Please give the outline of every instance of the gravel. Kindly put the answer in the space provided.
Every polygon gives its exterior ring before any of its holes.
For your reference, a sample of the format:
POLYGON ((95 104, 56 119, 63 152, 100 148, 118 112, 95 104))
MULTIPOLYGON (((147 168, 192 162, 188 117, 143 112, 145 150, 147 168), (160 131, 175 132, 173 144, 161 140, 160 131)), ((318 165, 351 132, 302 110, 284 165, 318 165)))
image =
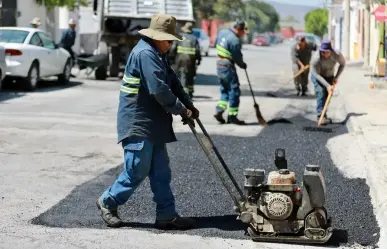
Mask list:
MULTIPOLYGON (((243 170, 248 167, 261 168, 268 170, 274 170, 274 152, 276 148, 285 148, 290 170, 294 170, 300 182, 305 164, 317 164, 322 166, 327 186, 327 201, 326 208, 333 221, 333 225, 338 231, 334 237, 334 242, 343 244, 352 245, 356 244, 373 247, 378 241, 379 228, 376 221, 370 199, 368 187, 364 179, 353 179, 345 178, 336 168, 326 147, 327 140, 332 137, 347 133, 345 126, 339 124, 331 126, 333 133, 303 131, 302 127, 316 125, 301 117, 296 117, 289 120, 293 123, 274 123, 265 129, 256 137, 244 138, 228 136, 211 136, 214 142, 239 183, 243 187, 243 170)), ((188 231, 172 231, 169 233, 183 233, 195 235, 239 239, 250 239, 245 234, 243 224, 235 219, 236 215, 232 209, 233 205, 231 200, 193 135, 189 133, 178 133, 178 142, 168 145, 173 175, 172 187, 176 198, 176 205, 181 215, 185 216, 196 217, 198 228, 188 231)), ((122 170, 122 164, 77 187, 65 198, 46 212, 33 219, 31 223, 52 227, 77 228, 92 228, 107 229, 99 215, 95 202, 101 193, 112 183, 122 170)), ((155 217, 155 209, 148 181, 144 181, 132 197, 120 210, 120 215, 126 222, 126 228, 146 229, 158 233, 151 227, 155 217)))

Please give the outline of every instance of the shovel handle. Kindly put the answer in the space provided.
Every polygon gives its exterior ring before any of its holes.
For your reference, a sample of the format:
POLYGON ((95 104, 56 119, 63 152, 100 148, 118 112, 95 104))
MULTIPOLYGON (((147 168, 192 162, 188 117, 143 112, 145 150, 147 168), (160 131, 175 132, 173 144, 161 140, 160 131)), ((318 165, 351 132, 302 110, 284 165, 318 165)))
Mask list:
POLYGON ((322 113, 318 122, 318 127, 320 127, 323 119, 327 111, 328 106, 331 100, 332 94, 333 96, 333 90, 332 93, 329 93, 325 104, 323 109, 322 113))

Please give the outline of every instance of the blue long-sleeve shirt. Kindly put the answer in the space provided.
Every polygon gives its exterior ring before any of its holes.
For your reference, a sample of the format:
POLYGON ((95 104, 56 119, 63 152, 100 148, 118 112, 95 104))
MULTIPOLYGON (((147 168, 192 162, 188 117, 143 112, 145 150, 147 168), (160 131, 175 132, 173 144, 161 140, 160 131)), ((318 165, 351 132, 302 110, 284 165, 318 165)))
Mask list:
POLYGON ((172 142, 177 140, 172 127, 173 115, 178 115, 182 113, 185 108, 193 105, 189 97, 185 92, 176 74, 169 65, 166 56, 160 53, 157 48, 153 45, 151 40, 144 38, 139 41, 130 54, 128 58, 121 86, 117 120, 118 142, 121 142, 125 138, 134 140, 146 138, 157 144, 167 143, 172 142))
POLYGON ((234 31, 230 28, 223 30, 219 32, 218 36, 216 37, 215 44, 218 56, 231 59, 233 63, 236 63, 239 67, 243 67, 244 62, 243 59, 243 55, 241 51, 242 48, 240 39, 239 38, 234 31))
POLYGON ((76 35, 76 31, 70 28, 69 28, 63 32, 61 38, 61 45, 65 48, 71 48, 75 43, 76 35))

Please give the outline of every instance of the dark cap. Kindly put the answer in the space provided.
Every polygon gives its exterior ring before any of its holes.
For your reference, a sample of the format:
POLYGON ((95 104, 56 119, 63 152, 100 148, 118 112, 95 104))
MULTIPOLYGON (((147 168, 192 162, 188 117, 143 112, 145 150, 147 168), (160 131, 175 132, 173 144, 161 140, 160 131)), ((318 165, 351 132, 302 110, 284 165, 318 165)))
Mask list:
POLYGON ((247 24, 243 21, 237 21, 234 23, 234 27, 240 29, 244 29, 246 25, 247 24))
POLYGON ((239 20, 241 21, 236 21, 233 26, 233 27, 237 29, 244 30, 246 35, 250 35, 249 34, 248 26, 245 21, 239 20))
POLYGON ((324 51, 323 52, 327 51, 331 51, 333 50, 332 48, 331 41, 327 40, 325 40, 321 43, 320 50, 320 51, 324 51))

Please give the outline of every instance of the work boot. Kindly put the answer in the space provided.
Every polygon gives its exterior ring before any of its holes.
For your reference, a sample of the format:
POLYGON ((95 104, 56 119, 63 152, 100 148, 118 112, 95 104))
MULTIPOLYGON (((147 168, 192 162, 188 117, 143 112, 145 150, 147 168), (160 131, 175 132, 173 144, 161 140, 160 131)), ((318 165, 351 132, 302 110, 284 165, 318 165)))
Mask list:
POLYGON ((103 220, 104 220, 108 227, 118 227, 122 225, 122 220, 119 218, 117 209, 113 210, 110 210, 106 208, 100 199, 98 199, 96 203, 98 208, 101 212, 101 216, 103 220))
POLYGON ((155 224, 155 228, 163 230, 185 230, 194 228, 194 220, 193 220, 189 218, 185 218, 178 216, 168 220, 156 220, 155 224))
POLYGON ((228 116, 228 120, 227 123, 229 124, 244 125, 246 124, 245 121, 240 120, 235 116, 228 116))
POLYGON ((214 116, 217 121, 222 124, 225 124, 226 122, 222 115, 224 113, 222 112, 217 112, 214 116))
MULTIPOLYGON (((331 119, 330 119, 325 116, 322 120, 321 125, 326 125, 331 123, 332 122, 331 119)), ((320 117, 319 115, 317 118, 317 123, 319 121, 320 117)))
POLYGON ((306 92, 307 91, 303 91, 301 94, 301 96, 308 96, 306 92))

